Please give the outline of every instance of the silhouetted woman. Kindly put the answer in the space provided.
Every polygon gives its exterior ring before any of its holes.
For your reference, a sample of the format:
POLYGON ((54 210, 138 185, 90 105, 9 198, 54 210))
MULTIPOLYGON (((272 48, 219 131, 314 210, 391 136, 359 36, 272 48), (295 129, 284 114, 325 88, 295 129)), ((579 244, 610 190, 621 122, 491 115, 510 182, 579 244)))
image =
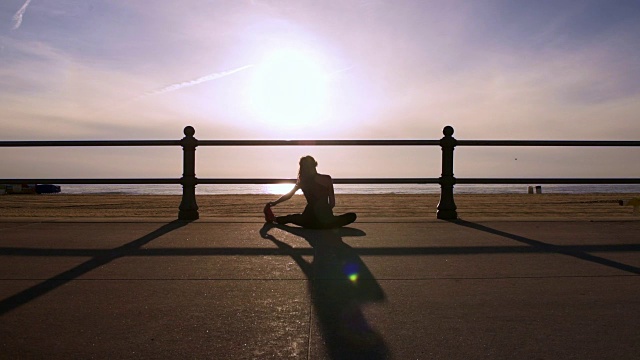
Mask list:
POLYGON ((296 184, 290 192, 282 196, 274 202, 270 202, 264 207, 265 219, 268 222, 280 224, 287 224, 291 223, 305 228, 324 229, 341 227, 356 221, 356 213, 348 213, 337 216, 333 214, 333 209, 335 205, 335 200, 333 184, 332 180, 330 176, 317 173, 317 163, 313 157, 309 156, 305 156, 300 159, 298 176, 296 184), (304 195, 306 199, 307 204, 302 214, 294 214, 276 217, 272 212, 271 207, 290 199, 298 189, 302 189, 304 195))

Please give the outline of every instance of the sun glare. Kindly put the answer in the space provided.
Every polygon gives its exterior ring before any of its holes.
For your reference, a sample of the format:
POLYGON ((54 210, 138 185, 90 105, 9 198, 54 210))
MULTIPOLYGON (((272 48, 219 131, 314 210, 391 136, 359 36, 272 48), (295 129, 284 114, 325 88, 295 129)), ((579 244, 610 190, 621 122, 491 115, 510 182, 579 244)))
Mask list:
POLYGON ((266 193, 269 194, 282 195, 287 193, 293 189, 291 188, 295 185, 286 183, 287 184, 267 184, 266 187, 266 193))
POLYGON ((271 126, 279 129, 304 127, 320 119, 326 109, 328 92, 328 75, 321 65, 316 56, 309 52, 291 49, 282 49, 271 53, 256 67, 251 91, 251 104, 256 115, 271 126))

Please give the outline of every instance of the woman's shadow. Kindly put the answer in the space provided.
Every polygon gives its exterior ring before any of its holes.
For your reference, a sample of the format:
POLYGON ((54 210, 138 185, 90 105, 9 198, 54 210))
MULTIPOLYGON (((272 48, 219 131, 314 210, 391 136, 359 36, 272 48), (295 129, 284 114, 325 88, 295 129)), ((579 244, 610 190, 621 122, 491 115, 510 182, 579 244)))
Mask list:
POLYGON ((370 302, 380 302, 385 300, 385 295, 382 289, 367 267, 354 250, 342 241, 342 237, 367 235, 362 231, 354 228, 315 230, 266 223, 260 231, 261 236, 272 241, 281 250, 290 255, 299 266, 308 279, 310 295, 329 354, 332 359, 387 359, 388 351, 383 339, 368 323, 361 309, 362 304, 370 302), (273 227, 303 238, 315 249, 313 259, 307 262, 299 251, 268 233, 273 227))

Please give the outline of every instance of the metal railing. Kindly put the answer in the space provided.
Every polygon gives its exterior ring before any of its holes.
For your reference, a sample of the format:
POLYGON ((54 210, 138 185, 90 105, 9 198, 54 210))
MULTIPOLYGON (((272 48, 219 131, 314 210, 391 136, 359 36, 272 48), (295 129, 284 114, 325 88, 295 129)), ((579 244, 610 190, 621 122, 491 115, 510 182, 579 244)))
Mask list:
POLYGON ((640 184, 640 178, 458 178, 453 177, 454 151, 457 146, 500 146, 561 147, 565 146, 608 147, 640 147, 640 141, 599 141, 507 140, 458 140, 453 137, 454 129, 447 125, 443 130, 444 137, 438 140, 199 140, 194 137, 195 129, 188 125, 184 130, 185 137, 180 140, 136 140, 66 141, 0 141, 0 147, 79 147, 142 146, 181 146, 183 150, 183 173, 181 178, 108 178, 60 179, 46 178, 0 179, 0 183, 9 184, 40 183, 83 184, 181 184, 183 189, 178 218, 184 220, 194 220, 199 218, 198 207, 195 194, 195 187, 199 184, 270 184, 296 181, 294 179, 246 178, 197 178, 195 172, 195 151, 198 146, 440 146, 442 153, 442 172, 440 178, 344 178, 334 179, 335 184, 440 184, 441 190, 437 213, 437 219, 457 219, 457 207, 454 200, 453 189, 455 184, 528 184, 532 183, 545 184, 640 184))

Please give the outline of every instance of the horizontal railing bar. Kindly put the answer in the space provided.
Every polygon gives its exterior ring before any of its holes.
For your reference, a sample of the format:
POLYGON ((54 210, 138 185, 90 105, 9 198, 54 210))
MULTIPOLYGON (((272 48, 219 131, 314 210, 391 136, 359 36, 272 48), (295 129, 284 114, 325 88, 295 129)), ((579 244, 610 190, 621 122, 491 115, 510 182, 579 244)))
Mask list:
MULTIPOLYGON (((197 146, 440 146, 440 140, 198 140, 197 146)), ((72 141, 0 141, 0 147, 74 147, 127 146, 181 146, 181 140, 74 140, 72 141)), ((583 146, 606 147, 640 147, 640 141, 600 141, 546 140, 457 140, 456 146, 583 146)))
MULTIPOLYGON (((439 146, 439 140, 198 140, 197 145, 200 146, 428 146, 439 146)), ((124 140, 120 141, 102 140, 88 140, 86 141, 0 141, 0 147, 74 147, 97 146, 177 146, 181 145, 180 140, 134 140, 128 141, 124 140)))
POLYGON ((180 184, 180 179, 170 178, 128 178, 112 179, 88 178, 64 179, 42 178, 26 178, 24 179, 0 179, 0 184, 180 184))
POLYGON ((636 178, 456 178, 456 184, 640 184, 640 179, 636 178))
MULTIPOLYGON (((438 184, 438 178, 333 178, 333 184, 431 184, 438 184)), ((260 179, 232 178, 199 178, 197 180, 198 184, 278 184, 282 183, 287 184, 294 184, 297 179, 268 179, 264 178, 260 179)))
POLYGON ((640 141, 586 141, 580 140, 576 141, 572 140, 457 140, 456 145, 459 146, 583 146, 606 147, 636 147, 640 146, 640 141))
POLYGON ((181 145, 180 140, 95 140, 77 141, 0 141, 0 147, 78 147, 101 146, 177 146, 181 145))
POLYGON ((198 146, 440 146, 440 140, 198 140, 198 146))

